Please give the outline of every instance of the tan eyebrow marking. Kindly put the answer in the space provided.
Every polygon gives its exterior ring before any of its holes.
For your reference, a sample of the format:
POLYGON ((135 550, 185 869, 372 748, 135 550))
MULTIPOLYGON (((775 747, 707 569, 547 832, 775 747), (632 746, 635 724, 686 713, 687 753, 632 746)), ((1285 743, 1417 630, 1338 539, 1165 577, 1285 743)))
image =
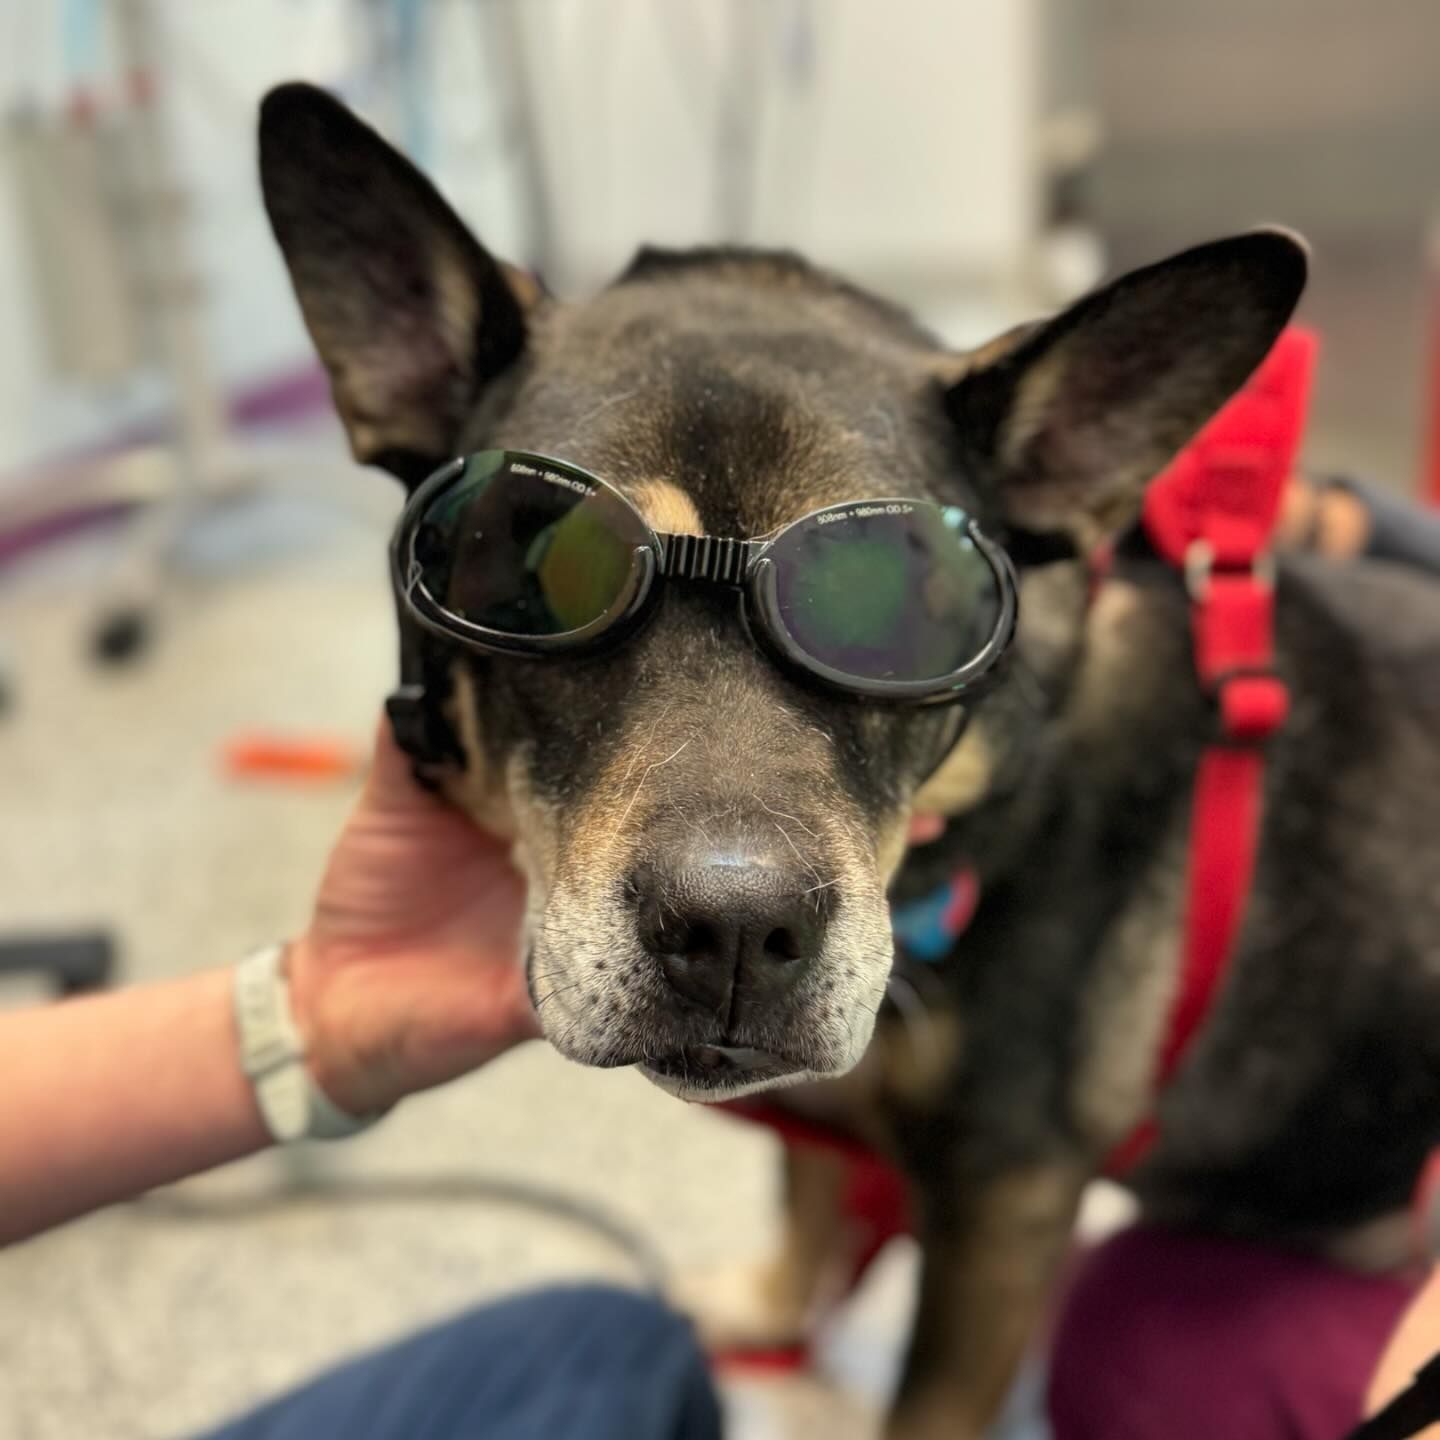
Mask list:
POLYGON ((677 486, 670 482, 657 480, 644 483, 636 488, 631 499, 652 528, 662 533, 704 535, 704 528, 698 510, 689 496, 677 486))

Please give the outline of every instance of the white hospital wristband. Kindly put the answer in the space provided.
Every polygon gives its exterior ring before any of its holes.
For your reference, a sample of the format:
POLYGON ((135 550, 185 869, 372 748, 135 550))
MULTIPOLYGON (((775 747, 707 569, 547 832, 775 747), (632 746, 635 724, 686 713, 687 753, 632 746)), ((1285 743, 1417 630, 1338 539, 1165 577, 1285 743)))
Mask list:
POLYGON ((233 998, 242 1069, 251 1082, 262 1117, 273 1139, 283 1144, 305 1139, 334 1139, 348 1137, 372 1125, 379 1115, 356 1117, 340 1109, 324 1093, 306 1068, 303 1045, 291 1011, 288 981, 284 972, 285 946, 277 944, 258 949, 235 967, 233 998))

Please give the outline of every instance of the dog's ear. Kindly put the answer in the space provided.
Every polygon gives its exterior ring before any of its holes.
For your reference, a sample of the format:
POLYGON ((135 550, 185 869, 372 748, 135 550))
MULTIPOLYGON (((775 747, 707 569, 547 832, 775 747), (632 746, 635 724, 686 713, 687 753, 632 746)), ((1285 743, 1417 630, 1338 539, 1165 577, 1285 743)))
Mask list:
POLYGON ((381 465, 412 485, 455 452, 466 418, 485 385, 518 357, 525 343, 524 303, 532 297, 480 246, 430 182, 370 128, 327 93, 307 84, 287 84, 271 91, 261 105, 259 129, 260 174, 267 212, 288 266, 305 321, 331 379, 335 400, 357 460, 381 465))
POLYGON ((945 397, 965 454, 1011 524, 1030 533, 1064 533, 1084 550, 1122 529, 1138 514, 1145 486, 1245 381, 1283 330, 1304 288, 1308 256, 1302 241, 1282 230, 1260 230, 1194 248, 1125 276, 1082 300, 1046 324, 1004 337, 948 387, 945 397))

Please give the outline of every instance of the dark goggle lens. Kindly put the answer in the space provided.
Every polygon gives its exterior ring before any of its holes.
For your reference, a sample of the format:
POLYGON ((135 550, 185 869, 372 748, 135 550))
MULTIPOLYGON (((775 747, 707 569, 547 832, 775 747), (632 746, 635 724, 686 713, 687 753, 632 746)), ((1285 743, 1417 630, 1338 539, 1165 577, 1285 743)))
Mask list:
POLYGON ((767 553, 774 566, 777 615, 795 646, 811 659, 839 674, 875 682, 942 682, 978 658, 996 635, 1002 610, 1001 584, 990 562, 972 536, 964 511, 894 502, 879 502, 819 515, 781 534, 767 553))
POLYGON ((495 451, 469 457, 462 473, 433 499, 417 526, 412 549, 421 580, 434 602, 472 624, 516 637, 549 637, 585 629, 626 604, 640 575, 636 552, 652 543, 639 517, 618 497, 575 472, 495 451))

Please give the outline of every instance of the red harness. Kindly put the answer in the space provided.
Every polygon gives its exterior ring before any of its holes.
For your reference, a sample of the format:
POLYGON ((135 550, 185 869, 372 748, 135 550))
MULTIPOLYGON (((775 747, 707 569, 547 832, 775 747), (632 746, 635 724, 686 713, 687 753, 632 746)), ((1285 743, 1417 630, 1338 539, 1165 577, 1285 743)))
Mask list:
MULTIPOLYGON (((1147 491, 1142 523, 1158 555, 1184 570, 1191 599, 1193 650, 1199 683, 1216 705, 1216 736, 1201 758, 1195 784, 1180 978, 1156 1066, 1157 1092, 1170 1081, 1220 991, 1249 892, 1262 820, 1265 742, 1285 722, 1289 696, 1274 667, 1273 628, 1274 577, 1269 543, 1301 440, 1316 347, 1314 334, 1293 326, 1279 340, 1245 387, 1206 427, 1147 491)), ((1121 1175, 1137 1164, 1155 1140, 1154 1116, 1143 1122, 1108 1158, 1106 1173, 1121 1175)))
MULTIPOLYGON (((1302 434, 1316 347, 1314 334, 1292 326, 1281 337, 1248 383, 1149 487, 1142 520, 1156 553, 1185 572, 1191 599, 1193 648, 1200 685, 1215 702, 1216 736, 1201 758, 1194 791, 1182 958, 1178 983, 1155 1068, 1157 1095, 1172 1078, 1222 986, 1250 886, 1262 819, 1265 743, 1287 717, 1288 694, 1273 665, 1273 569, 1268 546, 1302 434)), ((835 1145, 855 1158, 855 1148, 764 1102, 741 1101, 728 1108, 775 1128, 791 1143, 808 1136, 812 1143, 835 1145)), ((1154 1115, 1141 1122, 1107 1159, 1106 1174, 1120 1176, 1137 1164, 1156 1139, 1154 1115)))

